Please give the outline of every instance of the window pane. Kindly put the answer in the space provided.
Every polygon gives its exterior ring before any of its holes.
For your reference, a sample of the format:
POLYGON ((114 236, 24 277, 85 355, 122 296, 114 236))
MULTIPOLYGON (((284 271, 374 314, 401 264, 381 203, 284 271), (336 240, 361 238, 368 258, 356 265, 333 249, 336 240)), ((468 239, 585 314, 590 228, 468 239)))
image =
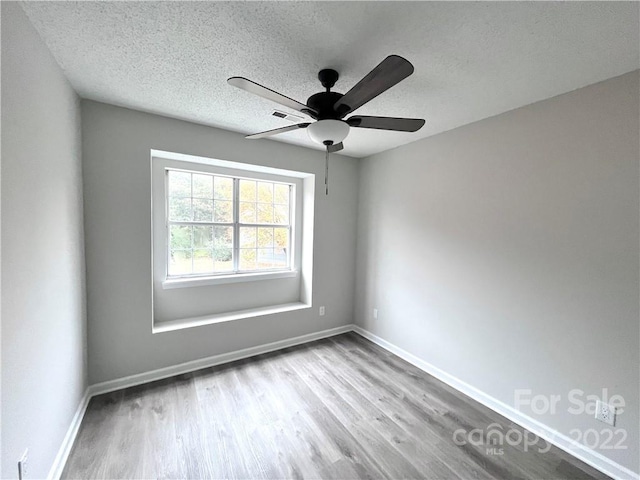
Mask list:
POLYGON ((212 250, 206 250, 200 249, 198 250, 194 250, 193 261, 193 273, 212 273, 214 264, 213 259, 212 250))
POLYGON ((168 274, 173 276, 178 275, 184 275, 192 273, 191 250, 171 250, 170 255, 168 270, 168 274))
POLYGON ((192 225, 170 225, 168 275, 177 276, 233 272, 235 266, 241 271, 257 271, 288 267, 290 254, 289 236, 291 192, 290 185, 255 180, 239 179, 203 173, 193 173, 168 170, 169 218, 170 222, 184 222, 192 225), (236 193, 239 198, 238 210, 239 238, 234 240, 235 226, 198 225, 197 222, 208 222, 234 224, 234 202, 236 193), (255 223, 270 225, 264 227, 242 226, 255 223), (235 247, 239 249, 237 263, 235 247), (238 192, 234 191, 237 182, 238 192))
POLYGON ((258 228, 258 248, 273 247, 273 228, 258 228))
POLYGON ((191 197, 191 174, 186 172, 181 172, 169 170, 168 172, 169 182, 169 197, 191 197))
POLYGON ((208 199, 213 199, 213 177, 210 175, 193 174, 192 180, 193 182, 192 186, 193 190, 193 197, 208 199))
POLYGON ((214 227, 214 248, 218 249, 223 247, 228 248, 233 248, 233 227, 214 227))
POLYGON ((241 223, 256 223, 256 218, 255 203, 240 202, 239 207, 239 215, 241 223))
POLYGON ((171 197, 169 200, 169 219, 173 221, 190 221, 192 217, 191 200, 190 198, 177 198, 171 197))
POLYGON ((254 202, 256 201, 256 182, 247 180, 239 180, 239 201, 254 202))
POLYGON ((288 205, 289 203, 289 195, 290 187, 287 185, 275 184, 274 189, 274 203, 288 205))
POLYGON ((274 249, 273 268, 286 268, 288 265, 288 256, 290 252, 289 247, 289 230, 286 228, 274 228, 274 249))
POLYGON ((269 203, 273 203, 273 187, 274 187, 273 183, 258 182, 258 202, 269 203))
POLYGON ((215 262, 214 268, 216 272, 227 271, 233 271, 233 265, 232 248, 216 248, 213 253, 215 262))
POLYGON ((267 204, 261 203, 257 203, 257 223, 273 223, 273 207, 271 203, 267 204))
POLYGON ((174 250, 190 250, 192 247, 192 226, 178 226, 172 225, 170 228, 170 248, 174 250))
POLYGON ((240 248, 256 248, 256 228, 252 227, 240 227, 240 248))
POLYGON ((283 248, 278 248, 274 248, 273 261, 273 268, 286 268, 288 265, 287 249, 283 248))
POLYGON ((212 227, 208 226, 193 226, 193 249, 211 249, 213 244, 213 231, 212 227))
POLYGON ((274 217, 273 221, 277 224, 289 224, 289 207, 285 205, 274 205, 274 217))
POLYGON ((240 270, 255 270, 256 266, 256 249, 241 249, 240 252, 240 267, 239 265, 240 270))
POLYGON ((214 205, 214 221, 220 223, 233 223, 233 203, 230 201, 215 200, 214 205))
POLYGON ((274 246, 278 248, 285 248, 285 249, 289 247, 288 242, 289 244, 289 230, 286 228, 274 228, 274 246))
POLYGON ((221 177, 216 176, 214 179, 214 198, 222 200, 233 200, 233 178, 221 177))
POLYGON ((258 253, 257 268, 260 269, 267 269, 272 268, 273 262, 274 250, 272 247, 267 249, 258 249, 258 253))
POLYGON ((213 200, 207 199, 193 198, 192 204, 193 206, 193 221, 200 221, 211 222, 213 218, 213 200))

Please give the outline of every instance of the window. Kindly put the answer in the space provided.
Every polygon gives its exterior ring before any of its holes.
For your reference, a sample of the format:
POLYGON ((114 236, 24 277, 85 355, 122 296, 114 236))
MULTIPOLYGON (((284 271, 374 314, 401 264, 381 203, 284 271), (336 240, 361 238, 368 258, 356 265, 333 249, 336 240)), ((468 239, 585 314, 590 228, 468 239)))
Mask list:
POLYGON ((295 185, 261 179, 219 175, 205 172, 166 168, 167 257, 167 279, 185 278, 292 270, 292 222, 295 185))
MULTIPOLYGON (((150 150, 150 197, 152 265, 152 333, 159 333, 197 326, 311 308, 313 282, 313 250, 316 176, 312 173, 263 165, 155 150, 150 150)), ((278 159, 282 164, 297 167, 297 159, 278 159)), ((265 159, 265 163, 277 160, 265 159)))

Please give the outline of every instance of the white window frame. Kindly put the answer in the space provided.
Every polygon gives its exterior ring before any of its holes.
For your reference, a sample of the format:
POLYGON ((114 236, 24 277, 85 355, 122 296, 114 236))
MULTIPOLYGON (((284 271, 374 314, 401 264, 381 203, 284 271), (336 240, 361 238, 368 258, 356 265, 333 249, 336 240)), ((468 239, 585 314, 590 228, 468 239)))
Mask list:
MULTIPOLYGON (((154 271, 161 273, 162 277, 153 281, 159 280, 163 289, 181 288, 293 277, 299 276, 301 270, 302 232, 301 212, 304 174, 257 166, 252 169, 240 169, 234 166, 243 165, 235 162, 217 161, 213 163, 188 161, 193 158, 202 158, 176 154, 154 154, 152 150, 152 205, 161 205, 163 217, 163 233, 159 243, 154 240, 155 248, 162 248, 162 266, 158 265, 156 255, 154 254, 154 271), (290 201, 290 243, 289 266, 284 269, 224 272, 211 274, 194 274, 182 276, 168 276, 169 242, 167 169, 177 170, 243 179, 289 184, 293 186, 290 201), (160 181, 158 168, 162 170, 163 177, 160 181), (163 188, 158 188, 156 184, 159 180, 163 188)), ((157 232, 155 224, 159 219, 157 215, 161 212, 152 212, 152 229, 157 232)), ((240 206, 234 197, 234 220, 236 217, 235 211, 240 206)), ((234 229, 234 238, 239 228, 239 224, 234 229)), ((238 255, 234 251, 234 259, 239 259, 238 255)), ((266 227, 277 227, 279 226, 270 224, 266 227)), ((238 195, 237 187, 233 194, 238 195)))
POLYGON ((295 252, 294 220, 296 209, 296 182, 277 181, 270 179, 252 177, 247 175, 237 176, 211 172, 200 168, 196 170, 190 169, 170 167, 164 167, 165 176, 164 187, 165 209, 166 263, 165 282, 204 279, 217 277, 244 276, 251 275, 254 279, 274 277, 269 275, 262 276, 261 274, 289 272, 294 272, 293 263, 295 252), (233 182, 233 205, 232 222, 180 221, 170 220, 169 216, 170 206, 169 183, 169 171, 183 172, 194 174, 205 174, 220 177, 231 178, 233 182), (180 275, 169 275, 169 267, 171 251, 170 242, 171 229, 172 225, 194 226, 229 227, 233 228, 233 243, 232 248, 233 270, 221 272, 193 273, 180 275), (289 189, 289 224, 241 223, 240 218, 240 180, 260 181, 283 185, 287 185, 289 189), (244 270, 240 269, 240 231, 241 227, 258 228, 287 228, 288 234, 287 264, 285 267, 265 269, 244 270))

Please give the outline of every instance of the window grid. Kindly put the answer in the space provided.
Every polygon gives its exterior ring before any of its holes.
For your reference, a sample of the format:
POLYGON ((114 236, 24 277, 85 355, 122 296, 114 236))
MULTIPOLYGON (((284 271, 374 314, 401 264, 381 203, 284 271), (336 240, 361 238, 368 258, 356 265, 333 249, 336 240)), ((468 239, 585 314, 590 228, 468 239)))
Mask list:
POLYGON ((291 269, 292 230, 291 226, 292 212, 292 185, 288 184, 202 173, 170 169, 166 169, 167 229, 168 249, 167 277, 193 277, 276 271, 285 271, 291 269), (255 201, 251 202, 254 206, 254 218, 258 221, 258 205, 269 205, 271 210, 271 219, 273 223, 249 222, 242 222, 240 218, 240 181, 254 182, 255 186, 255 201), (227 270, 216 270, 217 251, 216 246, 216 228, 231 228, 231 268, 227 270), (170 194, 170 178, 171 172, 190 175, 189 190, 189 197, 170 194), (173 254, 177 252, 190 252, 190 272, 169 273, 173 254), (172 227, 190 227, 190 241, 189 248, 172 248, 172 227), (189 210, 190 220, 171 220, 171 200, 185 200, 189 198, 189 210), (211 198, 195 197, 194 180, 195 175, 201 177, 206 176, 211 178, 211 198), (201 250, 210 250, 212 257, 212 271, 196 272, 196 252, 201 250), (214 221, 196 220, 196 210, 194 206, 194 200, 210 202, 212 207, 211 218, 214 221), (216 221, 216 202, 231 202, 232 222, 224 222, 216 221), (196 244, 196 231, 197 227, 210 227, 212 245, 208 248, 199 248, 196 244), (227 178, 232 180, 232 189, 231 200, 216 195, 216 179, 227 178), (255 243, 253 247, 241 247, 242 229, 255 229, 255 243), (259 202, 258 188, 260 184, 270 186, 272 202, 259 202), (242 263, 243 251, 253 251, 253 268, 244 268, 242 263), (270 243, 266 247, 260 245, 258 236, 266 229, 270 229, 270 243), (276 207, 286 209, 287 223, 276 223, 276 207), (276 193, 277 186, 286 187, 286 199, 288 203, 277 202, 276 193), (280 237, 285 236, 284 247, 278 247, 276 241, 276 229, 280 237), (283 252, 284 260, 283 266, 278 265, 276 258, 276 251, 283 252), (261 254, 263 267, 260 267, 261 254), (270 262, 264 262, 270 257, 270 262))

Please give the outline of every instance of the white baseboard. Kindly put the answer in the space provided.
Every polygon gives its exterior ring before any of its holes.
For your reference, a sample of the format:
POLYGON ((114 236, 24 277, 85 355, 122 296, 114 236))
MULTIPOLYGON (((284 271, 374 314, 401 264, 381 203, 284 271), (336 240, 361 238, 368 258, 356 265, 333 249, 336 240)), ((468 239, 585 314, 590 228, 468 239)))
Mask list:
POLYGON ((74 443, 91 396, 89 392, 89 388, 87 388, 77 408, 73 418, 50 470, 47 477, 48 480, 59 480, 74 443))
POLYGON ((615 479, 624 480, 640 480, 640 475, 604 456, 600 453, 588 448, 565 435, 543 424, 535 419, 481 391, 465 382, 451 375, 359 326, 354 325, 352 330, 360 335, 415 366, 503 416, 596 469, 615 479))
POLYGON ((76 438, 80 426, 90 400, 93 396, 185 373, 266 353, 352 331, 354 326, 350 324, 338 327, 236 351, 213 356, 143 373, 88 386, 78 407, 48 475, 46 480, 59 480, 76 438))
POLYGON ((342 326, 270 343, 192 361, 117 379, 92 385, 89 387, 90 395, 93 396, 174 376, 254 356, 332 336, 348 332, 353 330, 353 325, 342 326))
POLYGON ((468 396, 591 466, 615 479, 624 480, 640 480, 640 475, 615 462, 517 410, 387 341, 356 325, 346 325, 334 328, 223 354, 217 355, 89 386, 80 403, 47 478, 51 480, 59 479, 73 445, 88 404, 93 396, 169 377, 258 355, 352 331, 360 335, 410 363, 468 396))

